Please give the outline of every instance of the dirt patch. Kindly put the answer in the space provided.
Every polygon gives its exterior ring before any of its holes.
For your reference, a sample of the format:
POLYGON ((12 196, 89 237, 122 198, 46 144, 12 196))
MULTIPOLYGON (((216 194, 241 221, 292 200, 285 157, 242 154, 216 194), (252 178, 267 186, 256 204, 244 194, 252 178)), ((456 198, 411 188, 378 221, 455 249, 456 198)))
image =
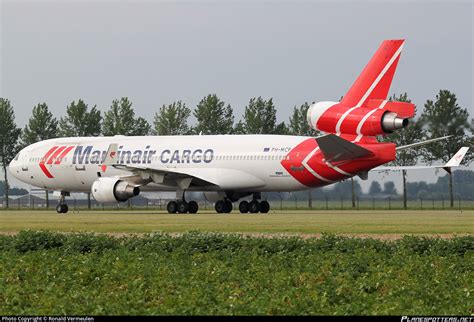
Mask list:
MULTIPOLYGON (((433 238, 450 239, 455 237, 466 236, 471 234, 357 234, 337 233, 336 236, 341 236, 353 238, 363 238, 361 239, 369 238, 381 240, 388 240, 388 241, 401 239, 405 236, 412 236, 433 238)), ((245 236, 261 238, 281 238, 298 237, 303 239, 320 238, 324 235, 320 233, 308 234, 300 233, 302 234, 294 233, 237 233, 245 236)))

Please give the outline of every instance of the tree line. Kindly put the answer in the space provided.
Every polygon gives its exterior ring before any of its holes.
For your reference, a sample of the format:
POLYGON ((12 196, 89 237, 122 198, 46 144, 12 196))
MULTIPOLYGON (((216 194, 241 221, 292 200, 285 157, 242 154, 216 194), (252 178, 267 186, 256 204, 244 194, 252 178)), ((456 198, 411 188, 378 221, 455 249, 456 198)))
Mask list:
MULTIPOLYGON (((6 171, 7 166, 21 148, 39 141, 57 137, 89 136, 136 135, 241 134, 280 134, 310 136, 316 136, 320 134, 309 126, 306 119, 306 113, 311 103, 306 102, 300 105, 294 106, 288 122, 277 122, 277 111, 272 98, 255 97, 250 99, 240 120, 236 122, 233 109, 230 104, 223 101, 215 94, 209 94, 201 99, 193 111, 181 100, 162 105, 155 114, 152 123, 136 115, 131 101, 126 97, 114 100, 109 109, 102 114, 96 105, 90 106, 81 99, 72 102, 67 106, 65 115, 59 118, 54 116, 46 103, 40 103, 33 107, 32 114, 23 130, 15 122, 14 108, 8 99, 0 97, 0 163, 4 171, 6 200, 8 204, 8 181, 6 171), (195 124, 190 124, 191 114, 196 120, 195 124)), ((413 165, 420 161, 431 163, 435 161, 447 162, 461 146, 473 146, 474 120, 469 120, 469 115, 466 109, 459 106, 455 94, 447 90, 440 90, 435 100, 427 100, 421 113, 406 129, 381 137, 382 141, 395 142, 397 146, 447 135, 454 135, 448 139, 416 149, 405 150, 397 154, 396 165, 413 165)), ((406 93, 391 96, 390 100, 411 102, 406 93)), ((466 164, 472 160, 471 150, 466 157, 466 164)), ((406 185, 406 171, 403 171, 404 188, 406 185)), ((452 179, 450 175, 450 190, 452 195, 452 179)))

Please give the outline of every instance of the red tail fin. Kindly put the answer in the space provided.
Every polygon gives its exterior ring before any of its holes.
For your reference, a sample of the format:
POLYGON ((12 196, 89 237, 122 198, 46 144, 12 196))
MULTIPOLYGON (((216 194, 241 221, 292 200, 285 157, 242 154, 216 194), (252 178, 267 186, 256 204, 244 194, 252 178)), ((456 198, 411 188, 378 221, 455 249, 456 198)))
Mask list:
POLYGON ((350 107, 357 107, 364 106, 369 99, 386 99, 398 62, 404 42, 404 40, 385 40, 382 44, 349 90, 343 98, 341 102, 344 105, 350 107))

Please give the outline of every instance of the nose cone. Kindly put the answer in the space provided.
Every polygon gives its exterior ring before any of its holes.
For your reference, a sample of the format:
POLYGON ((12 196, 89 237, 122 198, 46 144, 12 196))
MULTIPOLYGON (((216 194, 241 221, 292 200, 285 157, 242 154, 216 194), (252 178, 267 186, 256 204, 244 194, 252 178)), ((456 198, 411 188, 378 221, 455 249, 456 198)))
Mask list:
POLYGON ((19 170, 20 172, 19 165, 19 152, 11 162, 10 162, 8 167, 10 172, 15 178, 19 178, 19 170))

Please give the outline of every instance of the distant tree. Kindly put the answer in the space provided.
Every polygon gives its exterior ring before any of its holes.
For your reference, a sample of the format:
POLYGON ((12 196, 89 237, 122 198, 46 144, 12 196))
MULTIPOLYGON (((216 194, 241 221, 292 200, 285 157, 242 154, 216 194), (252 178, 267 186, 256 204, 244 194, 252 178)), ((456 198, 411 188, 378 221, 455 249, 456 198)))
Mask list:
POLYGON ((288 128, 284 121, 281 122, 276 125, 276 126, 274 134, 285 135, 289 134, 288 133, 288 128))
POLYGON ((173 103, 168 105, 164 105, 160 108, 159 112, 155 113, 154 120, 154 133, 157 135, 182 135, 189 134, 191 129, 188 125, 188 120, 191 114, 191 110, 184 105, 186 104, 179 101, 173 103))
MULTIPOLYGON (((33 108, 32 115, 24 129, 21 136, 21 145, 24 147, 39 141, 50 139, 54 138, 58 136, 58 121, 49 110, 46 103, 40 103, 33 108)), ((46 207, 49 208, 49 198, 48 189, 45 189, 46 201, 46 207)))
POLYGON ((384 183, 384 189, 383 193, 389 195, 396 195, 397 193, 394 182, 390 181, 384 183))
MULTIPOLYGON (((349 180, 344 180, 346 181, 339 182, 333 185, 331 190, 328 191, 330 191, 330 195, 334 197, 350 198, 352 195, 352 182, 349 180)), ((354 182, 354 190, 356 194, 361 194, 362 190, 361 186, 360 186, 359 182, 355 181, 354 182)))
MULTIPOLYGON (((407 182, 407 192, 409 196, 415 198, 423 195, 430 194, 432 197, 440 199, 449 198, 449 193, 446 189, 446 187, 449 183, 449 174, 438 177, 436 182, 428 184, 424 181, 416 182, 407 182)), ((464 200, 474 200, 474 171, 468 170, 457 170, 452 172, 453 179, 456 183, 453 189, 456 196, 464 200)))
POLYGON ((354 177, 351 177, 351 189, 352 203, 352 207, 355 208, 356 206, 356 198, 357 194, 356 193, 355 184, 357 183, 354 179, 354 177))
POLYGON ((109 110, 104 113, 104 117, 102 125, 102 132, 104 136, 122 135, 131 136, 148 135, 151 131, 151 126, 144 118, 140 117, 135 118, 135 113, 131 103, 127 97, 123 97, 119 100, 113 100, 112 104, 109 110))
POLYGON ((194 133, 199 134, 229 134, 233 132, 234 115, 230 103, 226 106, 224 102, 219 99, 216 94, 209 94, 200 101, 193 113, 197 120, 197 124, 194 129, 194 133))
POLYGON ((40 141, 49 139, 54 138, 58 136, 58 121, 49 110, 46 103, 41 103, 33 107, 32 115, 22 132, 21 139, 21 145, 26 146, 40 141))
POLYGON ((371 185, 369 189, 369 194, 372 196, 374 196, 382 193, 382 191, 380 183, 377 181, 372 181, 371 185))
POLYGON ((71 137, 94 136, 99 136, 101 132, 101 125, 102 119, 100 111, 94 106, 88 112, 88 105, 83 102, 80 98, 77 103, 74 100, 67 108, 66 115, 60 119, 59 126, 59 135, 63 137, 71 137))
POLYGON ((7 172, 7 167, 19 150, 18 140, 21 133, 21 129, 17 127, 13 108, 9 100, 4 98, 0 98, 0 163, 3 169, 5 186, 6 208, 9 208, 9 188, 7 172))
MULTIPOLYGON (((382 141, 395 143, 397 146, 401 146, 422 141, 424 136, 423 131, 423 122, 419 117, 418 120, 412 119, 407 127, 394 132, 384 137, 382 141)), ((396 166, 411 166, 416 165, 420 157, 423 153, 425 147, 418 147, 420 148, 407 149, 397 152, 396 159, 391 163, 396 166)), ((403 201, 404 209, 407 209, 407 198, 406 183, 407 171, 402 169, 403 191, 403 201)), ((399 95, 392 95, 389 99, 389 101, 395 101, 411 103, 411 101, 408 97, 406 92, 399 95)))
MULTIPOLYGON (((424 157, 425 161, 430 163, 437 160, 440 160, 445 163, 452 158, 457 151, 463 146, 467 146, 472 143, 472 137, 468 137, 472 130, 467 109, 460 107, 457 102, 455 94, 447 90, 441 90, 436 97, 436 101, 426 100, 422 119, 424 124, 423 129, 427 139, 435 138, 449 135, 453 135, 449 139, 436 142, 426 146, 424 157)), ((453 189, 453 182, 451 174, 449 180, 450 206, 454 208, 453 189)), ((473 156, 470 150, 462 163, 469 164, 473 156)))
POLYGON ((299 107, 295 106, 293 109, 293 113, 290 117, 288 125, 288 132, 290 135, 305 136, 310 136, 314 137, 319 135, 319 132, 313 129, 309 124, 307 120, 307 111, 310 106, 310 104, 306 102, 299 107))
POLYGON ((268 101, 264 100, 260 97, 257 98, 251 98, 248 105, 246 106, 242 124, 244 133, 249 134, 285 134, 288 132, 285 122, 277 123, 276 110, 271 97, 268 101))
POLYGON ((233 130, 233 133, 236 134, 246 134, 245 125, 244 127, 244 122, 241 120, 239 120, 236 124, 233 130))
MULTIPOLYGON (((22 188, 10 187, 9 190, 9 195, 24 195, 28 194, 28 192, 27 190, 22 188)), ((0 182, 0 195, 4 195, 5 193, 5 182, 1 181, 0 182)))
MULTIPOLYGON (((454 191, 460 198, 474 200, 474 171, 466 170, 457 170, 452 172, 453 180, 456 182, 456 186, 454 187, 454 191)), ((440 182, 442 178, 438 178, 437 184, 440 188, 444 188, 446 184, 440 182)), ((444 177, 450 177, 448 175, 444 177)))

